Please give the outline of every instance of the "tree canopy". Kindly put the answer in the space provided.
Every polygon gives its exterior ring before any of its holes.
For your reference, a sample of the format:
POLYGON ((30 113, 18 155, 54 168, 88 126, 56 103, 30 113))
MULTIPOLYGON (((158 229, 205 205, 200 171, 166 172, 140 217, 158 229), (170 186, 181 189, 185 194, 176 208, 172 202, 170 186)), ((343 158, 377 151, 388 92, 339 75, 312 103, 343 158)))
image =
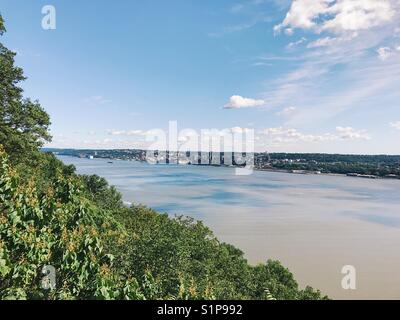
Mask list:
MULTIPOLYGON (((50 119, 38 101, 33 101, 23 97, 23 91, 19 84, 25 80, 23 70, 15 65, 15 53, 8 49, 0 42, 0 138, 0 142, 6 151, 14 161, 21 160, 25 158, 27 154, 31 154, 44 144, 45 141, 50 141, 51 137, 49 133, 50 119)), ((0 16, 0 36, 4 35, 5 29, 3 19, 0 16)))
POLYGON ((6 30, 5 31, 4 21, 1 15, 0 16, 0 35, 2 35, 6 30))

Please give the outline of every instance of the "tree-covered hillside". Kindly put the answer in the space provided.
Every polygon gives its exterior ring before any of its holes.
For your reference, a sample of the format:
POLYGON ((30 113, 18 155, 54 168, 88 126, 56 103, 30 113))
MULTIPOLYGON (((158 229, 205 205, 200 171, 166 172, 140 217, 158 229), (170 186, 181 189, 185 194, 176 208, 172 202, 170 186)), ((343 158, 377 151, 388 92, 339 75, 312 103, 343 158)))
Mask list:
MULTIPOLYGON (((241 251, 232 246, 218 241, 210 230, 200 222, 184 217, 172 218, 142 206, 124 207, 121 200, 121 195, 101 177, 76 175, 74 166, 66 166, 51 154, 41 153, 39 149, 45 141, 50 141, 49 117, 39 103, 23 98, 23 91, 18 85, 24 78, 22 70, 14 65, 14 54, 0 43, 0 269, 0 299, 272 299, 323 299, 321 293, 308 287, 304 290, 300 289, 292 274, 277 261, 269 261, 257 266, 249 265, 241 251), (56 285, 50 290, 43 288, 43 266, 54 266, 56 285)), ((0 15, 0 35, 6 31, 0 15)))

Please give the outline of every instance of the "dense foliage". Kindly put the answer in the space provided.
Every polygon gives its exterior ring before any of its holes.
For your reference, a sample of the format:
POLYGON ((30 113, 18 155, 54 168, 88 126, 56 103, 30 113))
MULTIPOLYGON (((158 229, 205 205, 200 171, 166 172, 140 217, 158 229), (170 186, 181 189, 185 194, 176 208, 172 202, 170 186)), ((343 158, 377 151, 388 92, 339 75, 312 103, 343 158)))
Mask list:
POLYGON ((114 270, 112 264, 112 256, 103 251, 102 236, 106 234, 122 236, 118 226, 111 217, 85 198, 81 189, 81 185, 77 177, 63 175, 61 170, 50 180, 44 190, 37 189, 38 182, 33 174, 28 181, 21 180, 17 172, 9 165, 8 158, 3 151, 0 151, 0 287, 0 298, 50 298, 55 299, 84 298, 135 298, 144 297, 139 292, 136 282, 119 276, 118 270, 114 270), (41 287, 41 276, 40 269, 45 265, 55 266, 58 285, 57 289, 46 293, 41 287))
POLYGON ((320 171, 323 173, 346 174, 353 173, 364 175, 372 175, 380 177, 385 177, 390 175, 400 177, 400 156, 392 155, 352 155, 330 154, 308 154, 286 153, 274 153, 269 155, 269 161, 273 168, 288 170, 320 171))
MULTIPOLYGON (((74 166, 66 166, 53 155, 39 152, 39 146, 51 137, 48 132, 49 118, 39 104, 22 98, 22 90, 16 85, 23 79, 22 70, 14 66, 14 54, 1 44, 0 51, 0 264, 0 299, 322 299, 321 293, 308 287, 301 291, 292 274, 277 261, 271 261, 255 267, 248 264, 241 251, 230 245, 219 242, 210 230, 200 222, 184 217, 172 218, 141 206, 125 207, 121 200, 121 195, 100 176, 77 176, 74 166), (55 267, 56 285, 51 290, 43 287, 43 266, 55 267)), ((3 22, 0 15, 0 35, 4 32, 3 22)))

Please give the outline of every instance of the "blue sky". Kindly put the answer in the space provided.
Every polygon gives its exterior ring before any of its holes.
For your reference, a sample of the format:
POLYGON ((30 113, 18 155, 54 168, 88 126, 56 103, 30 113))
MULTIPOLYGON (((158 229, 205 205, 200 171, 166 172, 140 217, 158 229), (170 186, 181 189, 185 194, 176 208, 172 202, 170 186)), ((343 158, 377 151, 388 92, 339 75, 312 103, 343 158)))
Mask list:
POLYGON ((134 1, 88 0, 81 3, 63 0, 38 1, 0 0, 0 11, 5 20, 8 31, 2 40, 10 48, 17 52, 17 64, 23 67, 28 80, 23 84, 26 96, 39 100, 52 117, 53 142, 48 146, 86 148, 132 148, 145 146, 144 133, 153 128, 167 129, 169 120, 177 120, 179 129, 190 128, 197 130, 209 128, 239 130, 254 129, 256 133, 256 149, 274 151, 360 153, 383 153, 400 154, 400 23, 399 0, 268 0, 216 1, 206 0, 134 1), (42 7, 49 4, 56 8, 56 30, 42 30, 42 7))

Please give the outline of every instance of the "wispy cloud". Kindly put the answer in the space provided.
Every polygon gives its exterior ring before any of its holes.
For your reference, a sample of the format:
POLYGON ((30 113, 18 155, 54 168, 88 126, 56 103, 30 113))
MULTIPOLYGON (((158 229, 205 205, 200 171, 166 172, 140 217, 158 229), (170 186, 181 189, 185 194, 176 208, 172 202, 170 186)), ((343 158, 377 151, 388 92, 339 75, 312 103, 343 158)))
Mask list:
POLYGON ((384 61, 388 59, 392 54, 392 52, 391 48, 387 47, 382 47, 378 49, 377 50, 378 56, 380 60, 384 61))
POLYGON ((148 133, 146 131, 140 130, 107 130, 107 132, 109 135, 116 136, 144 136, 148 133))
MULTIPOLYGON (((399 2, 388 0, 377 1, 373 0, 340 0, 336 1, 320 0, 294 0, 282 23, 275 27, 275 31, 293 30, 302 29, 303 33, 320 37, 310 42, 303 53, 261 57, 259 61, 288 61, 294 69, 277 79, 267 81, 264 96, 266 103, 273 108, 283 108, 288 105, 296 105, 297 111, 288 124, 297 125, 327 120, 346 110, 363 104, 367 107, 380 96, 388 92, 400 97, 400 93, 396 88, 400 80, 400 59, 391 59, 400 52, 395 49, 399 41, 396 34, 400 34, 399 30, 399 2)), ((288 48, 305 42, 300 38, 289 43, 288 48)))
POLYGON ((265 15, 261 15, 250 19, 250 21, 244 22, 243 23, 224 27, 220 30, 215 32, 211 32, 207 35, 212 38, 219 38, 232 33, 241 32, 254 27, 256 25, 261 22, 266 22, 270 21, 270 18, 263 16, 265 15))
POLYGON ((273 21, 273 17, 271 16, 269 11, 262 11, 259 6, 271 0, 253 0, 251 1, 242 1, 234 4, 228 9, 229 13, 236 16, 241 18, 243 22, 222 27, 220 30, 213 32, 208 33, 208 36, 214 38, 219 38, 229 34, 240 32, 250 29, 260 23, 265 23, 273 21))
POLYGON ((344 140, 359 140, 357 139, 370 140, 371 138, 369 134, 368 134, 366 130, 357 130, 351 127, 337 127, 336 129, 338 136, 339 137, 344 140))
POLYGON ((284 117, 292 115, 296 112, 297 108, 292 106, 293 107, 287 107, 283 109, 283 110, 276 113, 279 116, 286 116, 284 117))
POLYGON ((90 105, 102 105, 107 104, 112 102, 112 100, 106 98, 101 95, 96 95, 89 97, 84 100, 85 102, 86 103, 90 105))
POLYGON ((287 46, 288 49, 291 49, 302 44, 306 42, 308 40, 304 37, 301 37, 303 38, 299 38, 301 39, 293 42, 290 42, 287 46))
POLYGON ((332 133, 314 134, 303 133, 293 128, 276 127, 272 128, 267 128, 261 131, 260 134, 265 136, 264 140, 275 144, 278 143, 285 144, 290 143, 307 142, 311 143, 331 141, 356 140, 370 140, 371 136, 367 132, 366 130, 357 130, 351 127, 337 127, 336 132, 332 133))
POLYGON ((399 130, 400 130, 400 121, 395 121, 397 122, 391 122, 390 125, 391 127, 396 129, 399 130))

